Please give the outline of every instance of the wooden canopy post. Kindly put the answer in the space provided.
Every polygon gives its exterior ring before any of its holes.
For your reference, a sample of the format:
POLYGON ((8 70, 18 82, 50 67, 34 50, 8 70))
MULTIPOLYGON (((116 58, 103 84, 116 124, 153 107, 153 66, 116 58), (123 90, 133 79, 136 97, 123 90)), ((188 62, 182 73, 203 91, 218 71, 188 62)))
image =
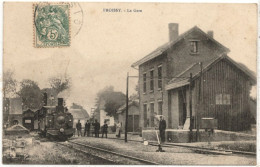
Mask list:
POLYGON ((193 139, 192 135, 193 137, 192 132, 192 127, 193 129, 192 124, 193 126, 192 119, 192 73, 190 73, 190 77, 189 90, 189 102, 190 116, 190 128, 189 126, 190 134, 190 142, 192 142, 192 137, 193 139))

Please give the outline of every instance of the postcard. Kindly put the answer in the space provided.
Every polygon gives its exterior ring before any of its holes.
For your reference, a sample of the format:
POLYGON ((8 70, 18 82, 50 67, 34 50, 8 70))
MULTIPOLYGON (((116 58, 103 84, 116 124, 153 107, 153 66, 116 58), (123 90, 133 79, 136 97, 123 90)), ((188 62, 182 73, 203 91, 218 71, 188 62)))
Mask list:
POLYGON ((111 2, 53 2, 4 2, 3 7, 3 102, 2 165, 26 164, 43 165, 193 165, 257 165, 256 154, 256 129, 257 119, 256 115, 257 59, 257 3, 199 3, 111 2))

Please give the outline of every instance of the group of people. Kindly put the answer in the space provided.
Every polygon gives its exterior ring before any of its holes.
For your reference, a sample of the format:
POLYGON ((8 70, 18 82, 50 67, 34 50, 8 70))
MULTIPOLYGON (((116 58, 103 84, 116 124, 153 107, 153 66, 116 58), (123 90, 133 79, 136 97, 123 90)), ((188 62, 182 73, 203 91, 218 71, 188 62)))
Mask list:
MULTIPOLYGON (((85 124, 84 133, 84 135, 85 137, 87 133, 88 138, 90 136, 91 126, 95 127, 93 132, 95 136, 95 137, 99 137, 100 129, 101 128, 102 136, 103 139, 104 135, 107 139, 108 127, 108 125, 106 121, 104 121, 104 125, 101 127, 100 126, 100 124, 96 119, 94 123, 89 122, 89 120, 87 120, 85 124)), ((78 137, 81 136, 83 136, 82 133, 82 125, 79 119, 77 125, 76 123, 76 128, 78 137)), ((118 122, 116 125, 116 137, 118 137, 119 139, 121 132, 121 123, 118 122)))
MULTIPOLYGON (((85 124, 84 135, 84 137, 87 133, 88 138, 90 135, 91 125, 94 126, 94 131, 95 137, 99 137, 100 128, 100 124, 96 119, 94 123, 90 123, 88 119, 85 124)), ((160 139, 162 143, 165 142, 165 138, 166 122, 163 118, 164 117, 160 116, 159 125, 160 139)), ((107 122, 105 121, 103 126, 102 127, 102 139, 105 136, 107 139, 108 127, 107 122)), ((120 138, 121 134, 121 126, 122 126, 120 122, 117 122, 116 125, 116 137, 119 138, 120 138)), ((77 125, 76 123, 76 128, 78 136, 82 136, 82 126, 80 121, 79 119, 77 125)))

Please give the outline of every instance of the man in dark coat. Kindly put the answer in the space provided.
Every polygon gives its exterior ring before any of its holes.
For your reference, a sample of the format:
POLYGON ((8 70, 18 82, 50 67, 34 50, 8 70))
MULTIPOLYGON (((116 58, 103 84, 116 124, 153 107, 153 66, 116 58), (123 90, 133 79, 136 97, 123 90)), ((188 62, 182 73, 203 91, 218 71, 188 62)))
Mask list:
POLYGON ((82 135, 82 131, 81 133, 82 126, 80 122, 80 120, 78 120, 78 123, 76 125, 77 133, 79 137, 79 133, 81 137, 82 135))
POLYGON ((165 141, 165 135, 166 125, 166 121, 162 118, 164 117, 160 116, 159 128, 160 134, 161 143, 164 143, 165 141))
POLYGON ((93 124, 95 133, 95 137, 99 137, 100 124, 96 119, 94 124, 93 122, 93 124))
POLYGON ((103 138, 104 133, 107 139, 108 126, 105 120, 103 127, 102 128, 102 138, 103 138))
POLYGON ((90 124, 88 120, 87 120, 85 124, 85 128, 84 135, 85 137, 87 131, 87 135, 89 138, 90 134, 90 124))

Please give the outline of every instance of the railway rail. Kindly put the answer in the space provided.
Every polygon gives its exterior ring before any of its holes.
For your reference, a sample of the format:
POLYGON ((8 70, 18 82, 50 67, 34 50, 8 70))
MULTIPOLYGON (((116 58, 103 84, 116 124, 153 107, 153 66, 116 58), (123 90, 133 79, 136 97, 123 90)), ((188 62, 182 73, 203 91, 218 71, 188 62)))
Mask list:
POLYGON ((89 155, 94 156, 99 159, 103 162, 106 161, 110 164, 115 164, 142 165, 159 165, 158 163, 143 159, 115 152, 101 148, 93 146, 88 145, 83 143, 80 143, 72 141, 67 141, 69 142, 61 143, 56 143, 65 146, 89 155))
POLYGON ((89 152, 79 148, 76 148, 68 144, 63 143, 59 142, 54 142, 57 144, 64 147, 67 147, 74 150, 78 152, 80 152, 86 155, 91 156, 98 160, 99 160, 100 164, 115 164, 113 160, 108 159, 98 155, 94 155, 90 153, 89 152))
MULTIPOLYGON (((163 146, 161 147, 170 147, 168 148, 181 147, 188 148, 194 150, 195 152, 199 152, 204 153, 206 152, 214 154, 223 154, 223 155, 238 154, 243 155, 256 156, 256 153, 252 152, 239 151, 235 150, 229 150, 221 149, 209 148, 194 146, 185 145, 181 144, 171 143, 165 143, 161 145, 163 146)), ((149 145, 153 146, 157 146, 158 148, 158 143, 156 142, 149 142, 149 145)), ((143 141, 137 140, 127 140, 133 142, 143 143, 143 141)), ((123 140, 125 139, 115 138, 106 138, 109 139, 123 140)))

